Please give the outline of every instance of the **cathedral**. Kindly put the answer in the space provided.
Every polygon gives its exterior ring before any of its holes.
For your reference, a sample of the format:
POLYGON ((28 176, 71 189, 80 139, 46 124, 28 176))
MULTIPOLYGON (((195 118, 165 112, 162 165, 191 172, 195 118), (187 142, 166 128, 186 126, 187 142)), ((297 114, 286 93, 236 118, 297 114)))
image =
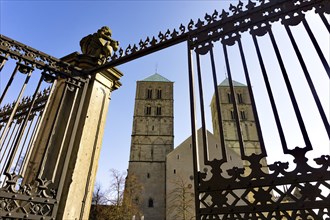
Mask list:
MULTIPOLYGON (((136 219, 153 220, 174 220, 183 218, 179 216, 184 213, 186 219, 191 219, 194 215, 195 209, 194 205, 193 168, 191 142, 191 137, 187 137, 187 139, 174 148, 174 138, 173 89, 174 83, 157 73, 139 81, 137 81, 129 164, 128 177, 133 174, 142 186, 142 192, 140 197, 137 201, 142 214, 140 217, 136 215, 136 219), (178 197, 184 197, 186 203, 183 211, 179 206, 183 201, 178 201, 178 197), (177 195, 183 191, 184 189, 184 195, 177 195)), ((228 161, 224 169, 234 167, 245 167, 248 173, 248 164, 243 163, 240 156, 237 133, 235 127, 235 123, 228 79, 226 79, 218 85, 220 103, 223 120, 223 129, 228 161)), ((247 86, 241 83, 234 81, 235 96, 238 101, 238 108, 245 147, 245 151, 247 155, 260 152, 260 145, 258 139, 255 122, 252 112, 252 108, 247 86)), ((219 128, 215 105, 215 97, 210 102, 212 118, 213 132, 207 131, 207 139, 209 150, 209 160, 221 158, 219 135, 219 128)), ((207 172, 208 167, 204 165, 203 160, 201 137, 201 128, 197 133, 198 139, 200 170, 207 172)), ((264 159, 263 164, 265 172, 267 172, 267 164, 264 159)))
POLYGON ((145 220, 164 220, 166 215, 166 156, 173 151, 174 144, 173 113, 173 83, 159 74, 155 74, 145 79, 137 82, 134 112, 129 164, 128 173, 128 177, 134 175, 142 186, 142 197, 138 199, 139 207, 143 214, 145 220))

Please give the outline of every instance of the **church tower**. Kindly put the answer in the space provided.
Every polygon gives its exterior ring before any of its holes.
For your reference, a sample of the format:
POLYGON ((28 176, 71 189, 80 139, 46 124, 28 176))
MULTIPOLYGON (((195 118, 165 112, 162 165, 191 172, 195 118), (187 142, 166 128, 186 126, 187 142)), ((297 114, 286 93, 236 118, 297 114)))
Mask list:
POLYGON ((133 175, 137 178, 138 183, 142 185, 142 192, 140 198, 136 199, 143 216, 147 220, 151 219, 164 220, 166 213, 166 158, 167 154, 173 150, 174 141, 173 126, 173 83, 157 73, 141 81, 137 81, 135 104, 133 122, 129 165, 128 176, 133 175))
MULTIPOLYGON (((258 155, 261 151, 260 144, 256 128, 255 118, 254 117, 249 92, 247 86, 243 84, 233 80, 234 91, 235 95, 235 99, 237 104, 239 120, 243 138, 245 151, 248 156, 254 153, 258 155)), ((225 78, 218 87, 218 91, 220 96, 220 105, 223 122, 222 121, 223 126, 224 136, 226 146, 231 148, 240 155, 240 151, 233 107, 233 103, 230 90, 229 80, 225 78)), ((215 136, 219 137, 219 125, 217 113, 216 108, 215 96, 213 96, 211 103, 211 110, 213 127, 213 131, 215 136)), ((263 172, 268 173, 268 169, 266 160, 265 158, 261 160, 263 172)), ((250 171, 248 162, 244 161, 244 166, 247 171, 247 175, 250 171)))

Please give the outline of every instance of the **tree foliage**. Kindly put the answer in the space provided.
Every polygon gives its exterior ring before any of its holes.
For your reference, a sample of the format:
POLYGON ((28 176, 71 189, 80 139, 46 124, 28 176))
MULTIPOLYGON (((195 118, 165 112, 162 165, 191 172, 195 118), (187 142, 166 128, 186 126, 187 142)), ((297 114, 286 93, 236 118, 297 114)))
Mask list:
POLYGON ((168 218, 172 220, 188 220, 195 219, 194 216, 194 197, 192 185, 188 180, 186 180, 180 176, 178 176, 175 180, 171 181, 171 189, 168 195, 169 204, 170 204, 167 208, 168 218))
POLYGON ((96 183, 94 187, 94 190, 92 200, 92 204, 90 212, 90 216, 89 219, 94 220, 98 219, 99 220, 106 220, 108 215, 109 209, 108 211, 107 199, 105 191, 103 190, 101 185, 98 183, 96 183))
POLYGON ((111 181, 109 186, 107 190, 103 190, 99 184, 95 184, 94 191, 92 201, 92 205, 90 217, 91 220, 132 220, 133 215, 139 216, 140 214, 137 203, 133 201, 137 201, 139 197, 142 190, 141 186, 138 182, 136 177, 131 175, 128 179, 126 172, 121 172, 112 168, 110 171, 111 181))

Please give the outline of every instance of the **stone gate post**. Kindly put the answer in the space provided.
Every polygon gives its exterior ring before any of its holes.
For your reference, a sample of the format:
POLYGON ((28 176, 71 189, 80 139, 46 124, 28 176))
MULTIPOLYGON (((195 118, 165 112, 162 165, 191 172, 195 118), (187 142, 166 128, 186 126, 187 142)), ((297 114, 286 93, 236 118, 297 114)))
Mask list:
MULTIPOLYGON (((56 219, 66 219, 70 220, 79 219, 88 219, 100 152, 111 93, 122 85, 119 80, 123 75, 117 68, 111 68, 93 74, 89 76, 81 76, 86 82, 77 87, 74 77, 72 82, 67 79, 58 80, 52 92, 48 105, 45 110, 42 122, 36 139, 34 145, 26 171, 24 173, 24 179, 25 183, 34 183, 40 189, 46 189, 50 193, 49 189, 55 188, 55 195, 57 203, 52 209, 52 216, 56 216, 56 219)), ((91 56, 75 53, 73 53, 61 59, 64 61, 84 70, 90 69, 98 65, 91 56)))
POLYGON ((34 146, 28 156, 28 162, 22 173, 24 177, 22 185, 26 185, 28 190, 34 190, 35 194, 46 200, 35 206, 42 215, 52 216, 51 219, 66 219, 70 220, 77 219, 88 219, 100 152, 111 93, 122 85, 119 81, 123 75, 117 68, 110 68, 96 72, 88 71, 106 62, 108 57, 112 54, 113 50, 117 50, 119 42, 111 38, 111 31, 108 27, 104 26, 95 33, 85 37, 79 42, 83 55, 76 52, 63 57, 62 61, 71 64, 70 68, 74 67, 76 71, 70 76, 65 76, 54 80, 48 101, 38 127, 36 138, 32 141, 34 146), (43 206, 43 202, 50 203, 43 206))
MULTIPOLYGON (((124 75, 116 68, 111 68, 92 75, 88 86, 79 122, 78 131, 75 138, 73 149, 63 187, 63 191, 60 202, 57 216, 61 219, 88 219, 98 164, 98 161, 101 148, 107 113, 110 100, 111 91, 118 89, 121 85, 119 78, 124 75)), ((63 60, 83 69, 88 69, 95 66, 95 62, 88 56, 84 55, 71 54, 63 58, 63 60)))

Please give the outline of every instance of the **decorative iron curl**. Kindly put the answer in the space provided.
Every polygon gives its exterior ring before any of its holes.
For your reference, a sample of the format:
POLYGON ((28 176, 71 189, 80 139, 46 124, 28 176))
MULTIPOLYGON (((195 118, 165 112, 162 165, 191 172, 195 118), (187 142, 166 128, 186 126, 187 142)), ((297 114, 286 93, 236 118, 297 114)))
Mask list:
POLYGON ((208 46, 222 38, 222 43, 229 46, 234 44, 243 32, 249 31, 253 34, 261 36, 267 33, 272 22, 283 20, 289 24, 294 25, 299 22, 306 12, 315 8, 317 13, 329 13, 330 9, 329 3, 325 0, 298 0, 294 1, 282 0, 249 0, 246 4, 239 0, 237 4, 230 4, 228 10, 222 10, 220 14, 216 9, 212 14, 206 14, 203 19, 198 19, 197 22, 190 20, 187 25, 181 24, 178 29, 168 30, 164 32, 159 32, 157 36, 152 37, 148 37, 144 40, 141 39, 138 44, 130 44, 125 48, 121 48, 109 58, 108 62, 102 66, 90 70, 90 72, 104 68, 109 68, 113 62, 118 63, 124 63, 127 57, 136 57, 143 56, 143 51, 150 50, 155 51, 174 44, 173 42, 179 43, 185 40, 193 39, 191 45, 192 49, 197 49, 201 51, 201 45, 208 46), (299 14, 292 14, 292 10, 299 14))
POLYGON ((292 213, 286 217, 294 219, 300 215, 300 217, 312 216, 316 219, 322 219, 322 215, 328 215, 329 211, 327 202, 329 198, 330 182, 330 155, 325 155, 313 160, 321 167, 315 168, 308 164, 308 160, 305 156, 307 150, 297 147, 290 152, 294 159, 296 166, 292 171, 288 170, 288 163, 276 162, 268 166, 272 173, 262 173, 261 167, 257 168, 263 156, 259 155, 251 155, 248 159, 250 166, 251 173, 245 176, 242 168, 235 167, 226 171, 229 177, 225 176, 220 168, 219 163, 210 163, 212 175, 210 179, 206 180, 206 172, 199 184, 200 204, 204 207, 199 210, 202 214, 202 218, 208 216, 218 217, 229 213, 233 216, 229 216, 225 219, 236 219, 233 215, 244 215, 244 219, 259 219, 252 213, 268 213, 268 217, 273 216, 279 216, 267 210, 280 210, 284 213, 292 213), (305 213, 300 212, 306 209, 301 206, 302 203, 310 207, 305 213), (249 195, 254 197, 253 202, 248 199, 249 195), (279 195, 274 197, 273 192, 279 195))
POLYGON ((37 195, 44 198, 56 198, 56 190, 48 187, 50 186, 48 185, 52 184, 52 182, 51 180, 43 179, 38 178, 37 180, 38 184, 37 187, 37 191, 36 195, 37 195))
POLYGON ((243 4, 240 0, 238 4, 236 5, 238 6, 232 6, 234 5, 230 4, 229 10, 231 10, 234 15, 237 14, 241 13, 243 10, 242 11, 243 5, 243 4))
POLYGON ((216 21, 217 21, 218 16, 218 14, 219 16, 218 11, 215 10, 212 15, 206 14, 204 18, 207 23, 210 24, 216 21))
MULTIPOLYGON (((50 94, 50 87, 48 87, 38 93, 31 114, 42 111, 45 105, 50 94)), ((28 96, 24 96, 26 97, 23 97, 19 104, 16 112, 14 118, 17 122, 18 123, 24 118, 23 116, 28 110, 32 100, 32 97, 28 96)), ((4 105, 4 106, 0 108, 0 123, 8 121, 9 118, 16 103, 17 102, 12 102, 14 103, 4 105)))
POLYGON ((19 184, 18 183, 19 180, 23 178, 22 177, 21 175, 17 175, 16 173, 5 173, 5 174, 7 178, 6 182, 5 180, 5 184, 4 187, 0 190, 13 193, 18 193, 19 191, 20 190, 16 189, 19 184))
POLYGON ((0 56, 5 57, 9 55, 9 57, 19 62, 23 65, 36 68, 42 70, 46 70, 46 69, 50 70, 54 72, 57 77, 59 72, 61 75, 66 77, 78 75, 81 75, 81 69, 75 67, 71 65, 56 58, 25 45, 17 41, 11 39, 3 35, 0 35, 0 56))

